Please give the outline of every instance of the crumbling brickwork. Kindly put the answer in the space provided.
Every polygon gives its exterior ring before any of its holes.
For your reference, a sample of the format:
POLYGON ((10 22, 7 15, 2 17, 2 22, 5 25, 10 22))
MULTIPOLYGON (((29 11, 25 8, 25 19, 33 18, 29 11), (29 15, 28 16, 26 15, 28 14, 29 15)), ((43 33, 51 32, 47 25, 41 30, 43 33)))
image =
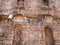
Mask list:
POLYGON ((0 2, 0 12, 2 17, 3 15, 2 14, 9 16, 11 13, 13 15, 12 19, 3 20, 3 18, 0 22, 0 45, 60 45, 60 7, 59 9, 60 5, 59 7, 60 3, 59 4, 60 1, 59 0, 8 0, 10 1, 6 0, 0 0, 1 4, 0 2), (21 3, 19 2, 21 1, 21 3))

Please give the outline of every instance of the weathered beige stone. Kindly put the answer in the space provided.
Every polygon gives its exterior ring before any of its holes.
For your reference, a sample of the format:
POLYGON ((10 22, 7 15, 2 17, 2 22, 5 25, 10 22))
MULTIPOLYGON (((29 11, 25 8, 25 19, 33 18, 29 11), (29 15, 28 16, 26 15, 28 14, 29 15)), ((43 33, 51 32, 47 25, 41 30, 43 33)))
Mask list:
POLYGON ((4 14, 8 14, 9 16, 10 13, 14 15, 17 13, 18 14, 18 13, 23 15, 21 17, 21 15, 17 15, 13 18, 8 20, 3 20, 6 19, 8 19, 8 16, 7 18, 5 17, 1 17, 4 19, 1 21, 0 22, 0 45, 60 45, 60 8, 59 4, 60 6, 60 1, 58 0, 49 0, 49 5, 47 5, 42 1, 44 0, 23 0, 25 1, 21 0, 22 1, 14 0, 8 0, 10 1, 6 0, 0 0, 0 13, 4 14), (46 15, 49 15, 50 13, 51 17, 46 15), (18 21, 19 22, 15 22, 17 19, 18 21), (16 13, 13 12, 16 11, 16 13), (26 17, 26 19, 23 18, 26 17), (25 8, 20 8, 23 7, 25 8), (16 20, 14 21, 12 20, 16 20), (44 17, 45 16, 47 17, 44 17), (22 20, 24 21, 21 21, 22 20))

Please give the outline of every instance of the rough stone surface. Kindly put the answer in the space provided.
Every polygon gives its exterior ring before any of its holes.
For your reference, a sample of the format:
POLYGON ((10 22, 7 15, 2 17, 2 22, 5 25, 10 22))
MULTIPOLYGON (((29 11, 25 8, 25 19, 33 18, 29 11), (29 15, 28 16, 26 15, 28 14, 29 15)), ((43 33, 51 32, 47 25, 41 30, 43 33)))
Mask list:
MULTIPOLYGON (((60 0, 49 0, 49 5, 45 5, 43 2, 43 0, 24 0, 22 4, 21 5, 24 5, 21 7, 20 8, 20 2, 17 6, 17 0, 8 0, 10 1, 6 0, 0 0, 1 4, 0 2, 0 13, 1 13, 3 14, 8 13, 8 16, 11 12, 14 16, 15 15, 14 10, 17 14, 19 12, 20 15, 22 12, 23 18, 20 20, 24 20, 21 22, 22 21, 18 22, 14 22, 13 19, 8 21, 9 20, 5 21, 3 20, 1 21, 0 22, 0 45, 60 45, 60 7, 59 9, 60 5, 59 7, 60 3, 59 4, 60 0), (45 29, 47 26, 48 29, 47 30, 45 29), (47 16, 49 18, 44 18, 47 16), (22 19, 25 17, 26 17, 26 19, 22 19)), ((18 18, 19 20, 21 19, 19 18, 18 18)))

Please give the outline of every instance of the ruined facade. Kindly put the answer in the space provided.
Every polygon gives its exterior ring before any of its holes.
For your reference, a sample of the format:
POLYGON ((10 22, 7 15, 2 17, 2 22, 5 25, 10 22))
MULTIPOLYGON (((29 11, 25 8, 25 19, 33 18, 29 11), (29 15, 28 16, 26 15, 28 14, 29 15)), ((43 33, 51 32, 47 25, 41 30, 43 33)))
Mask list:
POLYGON ((60 5, 59 7, 60 3, 60 0, 8 0, 10 1, 6 0, 0 0, 1 4, 0 2, 0 45, 60 45, 60 14, 59 16, 60 12, 60 5))

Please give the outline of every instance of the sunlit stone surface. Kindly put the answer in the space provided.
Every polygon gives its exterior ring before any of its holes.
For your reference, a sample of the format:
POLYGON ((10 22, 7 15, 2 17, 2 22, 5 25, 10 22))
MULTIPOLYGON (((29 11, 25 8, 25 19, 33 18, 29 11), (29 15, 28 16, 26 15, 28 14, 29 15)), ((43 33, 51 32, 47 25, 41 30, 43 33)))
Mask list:
POLYGON ((60 0, 48 0, 50 1, 46 0, 0 0, 0 45, 60 45, 60 7, 59 9, 60 5, 59 7, 60 3, 60 0))

